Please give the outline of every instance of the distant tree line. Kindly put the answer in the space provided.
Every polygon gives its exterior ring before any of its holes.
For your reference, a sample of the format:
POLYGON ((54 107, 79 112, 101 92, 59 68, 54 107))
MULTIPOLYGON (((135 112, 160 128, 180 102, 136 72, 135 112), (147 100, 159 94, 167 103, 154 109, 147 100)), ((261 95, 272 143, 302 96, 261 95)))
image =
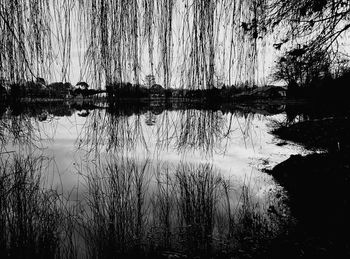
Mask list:
POLYGON ((61 99, 72 98, 80 95, 83 97, 90 96, 104 92, 100 90, 90 89, 88 84, 84 82, 79 82, 75 88, 71 83, 67 82, 57 82, 46 84, 45 79, 39 78, 35 81, 31 81, 20 83, 8 83, 0 82, 0 100, 16 100, 24 98, 39 98, 61 99))

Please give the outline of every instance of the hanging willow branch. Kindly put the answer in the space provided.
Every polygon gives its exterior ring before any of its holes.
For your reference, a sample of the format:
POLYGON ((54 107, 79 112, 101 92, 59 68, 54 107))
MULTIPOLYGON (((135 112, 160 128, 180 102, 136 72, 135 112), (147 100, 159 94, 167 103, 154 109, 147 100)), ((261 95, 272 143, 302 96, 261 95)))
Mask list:
POLYGON ((165 88, 176 86, 194 89, 209 89, 222 83, 234 82, 243 81, 251 85, 257 82, 258 55, 263 46, 259 41, 260 34, 258 21, 262 16, 264 3, 268 0, 255 0, 251 1, 241 0, 230 1, 226 0, 165 0, 161 1, 149 0, 96 0, 88 1, 79 0, 79 8, 81 31, 86 32, 85 39, 88 50, 85 57, 86 64, 90 71, 89 74, 100 83, 104 81, 108 84, 128 81, 137 84, 145 79, 145 74, 154 74, 158 82, 162 82, 165 88), (231 38, 231 45, 224 42, 231 38))
MULTIPOLYGON (((59 63, 60 67, 59 75, 62 81, 66 81, 70 72, 73 33, 78 35, 78 52, 85 52, 83 68, 86 72, 81 74, 85 81, 94 81, 98 86, 123 82, 131 82, 137 85, 143 82, 148 74, 154 75, 156 80, 165 87, 180 87, 194 89, 208 89, 225 84, 238 84, 255 85, 263 76, 262 71, 267 30, 271 18, 285 17, 284 7, 274 4, 275 0, 95 0, 88 1, 80 0, 14 0, 16 1, 4 0, 0 7, 0 26, 3 32, 0 37, 0 76, 16 81, 50 74, 59 63), (72 26, 75 19, 78 27, 72 26)), ((336 32, 333 38, 338 37, 336 32)))
POLYGON ((53 71, 58 71, 61 81, 68 81, 70 75, 73 34, 77 35, 79 52, 85 52, 81 76, 83 80, 94 81, 98 86, 123 82, 131 82, 137 85, 144 82, 146 75, 154 75, 157 82, 166 87, 180 87, 194 89, 208 89, 225 84, 237 84, 254 85, 264 77, 264 54, 268 35, 281 35, 280 42, 275 42, 274 46, 279 49, 285 43, 292 45, 300 41, 310 50, 318 48, 328 49, 337 46, 338 40, 349 31, 350 2, 342 0, 290 0, 116 0, 1 0, 0 8, 0 77, 15 82, 41 77, 51 77, 53 71), (74 20, 78 26, 73 27, 74 20))
POLYGON ((23 82, 34 78, 43 77, 50 80, 56 69, 57 65, 62 67, 60 74, 66 80, 69 73, 71 37, 70 14, 75 0, 67 0, 63 1, 59 0, 2 0, 0 4, 0 76, 1 78, 13 83, 23 82))
POLYGON ((13 81, 19 81, 29 77, 35 76, 44 73, 44 67, 46 55, 45 48, 50 40, 50 36, 47 32, 49 21, 47 14, 48 8, 46 1, 40 0, 35 1, 15 0, 16 1, 3 0, 0 6, 0 27, 2 32, 0 38, 0 71, 1 77, 13 81))
POLYGON ((285 43, 297 42, 304 45, 310 51, 317 52, 323 50, 327 50, 338 45, 339 41, 346 42, 350 26, 350 2, 345 0, 307 0, 303 1, 293 0, 270 0, 267 9, 270 15, 268 19, 264 20, 266 26, 269 30, 273 30, 275 34, 280 33, 281 42, 276 42, 275 47, 280 49, 285 43))

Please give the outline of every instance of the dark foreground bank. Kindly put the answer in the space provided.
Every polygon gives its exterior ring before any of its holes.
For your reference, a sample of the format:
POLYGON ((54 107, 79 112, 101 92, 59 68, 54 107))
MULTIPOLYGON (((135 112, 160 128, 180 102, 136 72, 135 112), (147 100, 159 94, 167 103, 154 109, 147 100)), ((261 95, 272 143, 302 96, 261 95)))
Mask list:
POLYGON ((284 249, 285 258, 350 258, 350 241, 346 234, 350 231, 349 214, 350 180, 350 122, 347 115, 343 116, 333 116, 323 119, 319 118, 280 127, 272 132, 280 138, 301 144, 310 149, 322 151, 304 156, 298 155, 292 156, 284 162, 278 165, 269 172, 287 191, 289 195, 289 205, 293 215, 297 221, 296 227, 291 230, 280 248, 284 249))

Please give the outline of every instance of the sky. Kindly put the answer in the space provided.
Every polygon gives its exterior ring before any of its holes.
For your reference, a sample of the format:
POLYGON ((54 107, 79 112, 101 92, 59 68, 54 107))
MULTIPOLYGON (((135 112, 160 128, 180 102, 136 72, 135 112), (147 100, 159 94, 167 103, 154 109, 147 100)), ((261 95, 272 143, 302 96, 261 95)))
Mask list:
MULTIPOLYGON (((86 81, 89 83, 93 83, 91 79, 91 71, 87 71, 84 65, 84 56, 88 48, 85 40, 82 36, 77 27, 79 23, 75 12, 72 12, 70 24, 71 28, 71 36, 70 67, 68 77, 62 79, 60 75, 61 71, 60 66, 62 62, 62 56, 57 64, 55 76, 51 81, 70 81, 73 85, 80 81, 86 81)), ((180 43, 183 39, 183 33, 182 28, 188 27, 191 31, 191 24, 186 25, 184 19, 184 13, 183 6, 179 5, 175 7, 173 21, 172 46, 173 50, 171 71, 172 77, 171 86, 177 88, 184 84, 181 80, 184 74, 184 63, 189 68, 189 43, 190 33, 184 32, 188 34, 185 43, 180 43)), ((230 64, 229 58, 231 33, 235 33, 229 23, 223 19, 216 23, 215 38, 215 51, 216 55, 215 62, 216 63, 214 80, 218 86, 223 83, 228 84, 229 82, 233 83, 233 79, 229 79, 228 73, 230 64)), ((270 40, 263 39, 259 39, 257 45, 259 49, 258 60, 258 68, 256 69, 255 80, 258 84, 266 84, 273 83, 269 75, 272 69, 277 54, 276 51, 272 46, 274 42, 270 40)), ((145 83, 145 77, 152 72, 149 64, 148 47, 144 38, 139 37, 139 55, 140 65, 139 70, 141 83, 145 83)), ((248 64, 251 61, 249 56, 253 47, 248 46, 243 48, 235 47, 233 55, 237 57, 232 65, 231 78, 238 77, 235 68, 244 62, 248 64)), ((163 80, 162 68, 160 62, 160 44, 158 35, 154 34, 154 45, 155 75, 157 83, 162 84, 163 80)), ((243 68, 241 72, 244 77, 247 73, 249 77, 253 72, 251 68, 243 68)), ((101 87, 97 85, 93 87, 101 87)))
MULTIPOLYGON (((280 42, 279 35, 270 35, 262 39, 258 39, 258 54, 257 58, 258 62, 257 68, 245 67, 241 72, 244 77, 252 74, 257 85, 263 85, 270 84, 281 85, 285 82, 274 81, 271 75, 277 58, 286 50, 288 46, 283 46, 280 50, 276 50, 272 44, 280 42)), ((171 87, 181 87, 184 70, 184 65, 190 67, 188 50, 190 42, 184 44, 180 43, 183 33, 182 28, 189 28, 191 31, 191 25, 186 25, 184 19, 184 7, 180 4, 176 4, 174 13, 173 22, 172 46, 173 50, 171 72, 172 76, 171 87)), ((93 83, 91 77, 93 71, 86 70, 86 63, 84 66, 84 56, 88 48, 85 40, 82 36, 77 27, 79 24, 76 12, 72 12, 70 24, 71 30, 71 36, 70 67, 67 79, 63 79, 58 76, 51 80, 60 81, 69 80, 73 85, 80 81, 85 81, 91 84, 93 83)), ((231 34, 236 32, 232 29, 231 24, 223 19, 214 24, 218 28, 215 32, 216 36, 215 49, 216 56, 215 61, 215 81, 218 86, 222 83, 228 84, 230 82, 228 73, 230 62, 228 58, 229 54, 231 34)), ((253 46, 238 41, 234 54, 236 58, 232 67, 231 73, 237 78, 237 73, 236 68, 243 64, 249 64, 253 46)), ((152 72, 149 64, 148 47, 144 38, 139 37, 139 56, 140 64, 139 71, 141 84, 145 82, 145 77, 152 72)), ((162 69, 160 62, 160 44, 158 35, 154 34, 154 42, 155 75, 157 83, 162 84, 163 80, 162 69)), ((350 54, 350 46, 346 36, 340 43, 343 52, 350 54)), ((56 75, 60 75, 60 62, 57 62, 57 71, 56 75)), ((132 75, 127 79, 132 82, 132 75)), ((94 85, 98 89, 102 85, 94 85)), ((185 38, 191 36, 189 32, 185 38)), ((217 12, 221 12, 220 8, 218 8, 217 12)))

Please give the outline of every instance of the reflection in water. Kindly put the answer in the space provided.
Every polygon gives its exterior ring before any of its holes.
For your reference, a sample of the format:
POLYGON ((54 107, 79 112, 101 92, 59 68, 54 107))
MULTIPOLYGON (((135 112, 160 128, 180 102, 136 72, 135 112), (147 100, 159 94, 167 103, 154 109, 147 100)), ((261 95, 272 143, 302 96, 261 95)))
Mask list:
POLYGON ((78 116, 83 117, 88 117, 90 113, 89 110, 85 110, 80 113, 78 113, 78 116))
POLYGON ((28 155, 52 158, 53 162, 45 167, 45 176, 48 183, 59 188, 58 212, 65 217, 64 233, 59 231, 57 235, 69 237, 63 246, 73 254, 82 249, 91 257, 107 256, 111 253, 123 254, 174 251, 192 256, 221 251, 238 251, 248 236, 253 244, 275 236, 290 218, 285 204, 283 192, 270 177, 260 172, 256 167, 268 158, 275 162, 281 161, 284 156, 299 152, 287 146, 279 147, 275 145, 266 125, 273 118, 284 119, 285 115, 271 117, 238 111, 228 112, 196 109, 174 110, 140 109, 136 111, 120 112, 89 105, 79 106, 68 104, 60 107, 48 106, 22 107, 21 112, 8 108, 2 114, 0 126, 1 148, 0 153, 1 169, 15 161, 15 156, 22 158, 28 155), (5 153, 12 150, 16 153, 5 153))
POLYGON ((94 110, 88 118, 84 127, 84 132, 79 140, 79 147, 89 150, 104 150, 108 151, 112 150, 127 151, 139 149, 143 149, 147 151, 151 145, 155 144, 156 148, 159 152, 170 147, 181 153, 193 150, 199 151, 205 154, 212 154, 214 147, 224 139, 229 137, 231 129, 227 129, 227 121, 221 112, 217 112, 206 110, 189 110, 178 112, 171 112, 165 111, 157 116, 150 111, 143 115, 135 115, 129 116, 113 114, 98 110, 94 110), (155 140, 155 143, 151 143, 155 140))
POLYGON ((155 115, 150 111, 148 111, 146 115, 146 119, 145 122, 147 126, 151 126, 155 125, 156 121, 156 115, 155 115))
POLYGON ((275 200, 266 198, 265 202, 257 201, 251 194, 248 186, 238 187, 239 191, 234 188, 235 183, 224 179, 217 170, 210 164, 194 164, 182 163, 175 165, 164 163, 153 164, 147 159, 142 161, 118 156, 109 158, 95 170, 91 170, 85 177, 87 188, 85 196, 86 205, 82 215, 83 223, 82 227, 88 255, 93 258, 107 257, 112 255, 148 254, 156 247, 155 251, 162 254, 167 251, 174 251, 184 255, 195 256, 214 255, 224 246, 230 245, 240 247, 243 237, 264 240, 275 237, 280 231, 281 224, 287 221, 287 215, 281 216, 285 208, 279 207, 275 200), (267 213, 267 205, 277 209, 275 214, 267 213))
POLYGON ((17 258, 27 256, 55 258, 59 257, 106 258, 113 256, 164 256, 168 253, 180 254, 184 256, 217 256, 226 250, 229 255, 243 247, 248 237, 255 244, 274 238, 281 231, 288 219, 284 205, 279 206, 278 199, 267 196, 263 202, 259 201, 250 193, 248 184, 234 189, 235 183, 222 177, 219 171, 210 164, 193 164, 183 163, 177 164, 161 163, 153 164, 147 159, 142 160, 120 156, 110 156, 91 165, 86 164, 85 171, 79 172, 83 177, 81 184, 85 187, 79 200, 67 202, 73 194, 73 190, 66 194, 59 195, 56 189, 45 183, 46 171, 45 158, 29 156, 24 159, 14 156, 12 160, 1 160, 0 175, 0 237, 2 246, 0 252, 17 258), (267 212, 272 206, 276 209, 274 214, 267 212))
POLYGON ((141 119, 141 115, 137 115, 129 117, 124 115, 114 115, 101 110, 93 110, 86 121, 81 134, 78 140, 78 147, 86 150, 90 152, 95 151, 96 154, 103 150, 110 151, 129 151, 133 149, 138 145, 140 145, 147 149, 147 145, 144 136, 141 119))
POLYGON ((46 109, 26 107, 20 115, 14 116, 10 109, 4 114, 1 122, 2 150, 42 153, 57 160, 57 168, 59 172, 69 176, 67 181, 71 182, 74 178, 73 168, 80 165, 84 160, 94 160, 105 157, 107 153, 115 153, 129 155, 147 156, 154 160, 179 162, 183 161, 194 162, 203 162, 210 161, 224 170, 225 174, 243 177, 253 171, 254 177, 261 177, 261 173, 256 169, 256 165, 264 161, 265 166, 274 164, 281 161, 290 154, 301 153, 296 147, 287 146, 279 147, 273 144, 274 138, 268 133, 269 129, 266 125, 271 119, 284 119, 283 115, 268 117, 261 115, 239 111, 226 112, 207 110, 166 110, 156 115, 152 112, 155 122, 153 126, 147 125, 146 121, 151 111, 146 109, 137 109, 135 114, 131 109, 128 115, 124 112, 111 111, 88 104, 84 106, 66 105, 71 108, 74 115, 66 117, 67 112, 60 113, 62 117, 52 115, 58 108, 47 106, 46 109), (90 114, 86 117, 77 116, 77 111, 85 111, 90 114), (47 119, 41 122, 37 117, 41 114, 47 114, 47 119), (11 120, 17 121, 18 126, 11 128, 11 120), (15 141, 21 135, 27 139, 20 142, 15 141), (27 131, 20 135, 15 129, 27 131))
POLYGON ((43 184, 45 175, 44 170, 45 162, 42 157, 30 157, 23 158, 16 156, 11 159, 4 159, 1 155, 0 164, 0 258, 54 258, 59 254, 65 231, 65 226, 61 224, 64 217, 61 205, 61 198, 55 190, 44 188, 43 184))
POLYGON ((225 121, 222 116, 220 112, 196 110, 187 110, 182 113, 180 117, 179 128, 179 135, 176 144, 179 151, 190 149, 200 150, 206 153, 212 153, 215 143, 220 142, 220 138, 221 138, 225 129, 225 121))
POLYGON ((10 144, 20 146, 27 146, 28 142, 35 148, 37 144, 36 142, 40 137, 40 132, 38 129, 38 125, 37 121, 32 119, 31 117, 26 114, 22 113, 18 115, 14 114, 12 110, 7 110, 2 117, 0 123, 0 151, 6 152, 6 145, 10 144))

